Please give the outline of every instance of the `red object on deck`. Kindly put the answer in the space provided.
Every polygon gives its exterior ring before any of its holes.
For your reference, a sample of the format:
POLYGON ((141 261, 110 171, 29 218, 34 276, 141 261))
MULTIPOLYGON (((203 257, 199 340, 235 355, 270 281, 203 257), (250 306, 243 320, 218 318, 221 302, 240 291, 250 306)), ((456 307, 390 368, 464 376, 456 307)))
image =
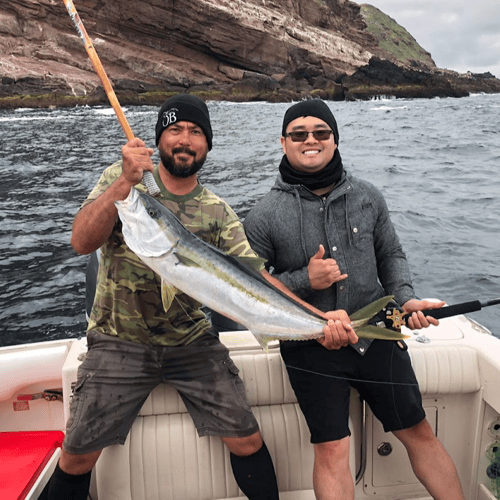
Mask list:
POLYGON ((56 449, 61 446, 65 434, 60 431, 27 431, 25 432, 0 432, 0 491, 2 500, 23 500, 29 492, 56 449))

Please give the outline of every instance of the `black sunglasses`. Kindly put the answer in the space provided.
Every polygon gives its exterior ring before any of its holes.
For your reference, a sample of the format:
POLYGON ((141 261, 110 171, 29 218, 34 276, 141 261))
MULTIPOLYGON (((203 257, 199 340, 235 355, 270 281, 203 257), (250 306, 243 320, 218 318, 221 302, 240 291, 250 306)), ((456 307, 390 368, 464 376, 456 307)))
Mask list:
POLYGON ((304 142, 308 137, 311 133, 317 141, 323 141, 328 140, 333 132, 332 130, 320 129, 322 130, 316 130, 311 132, 307 131, 296 131, 285 134, 285 137, 290 137, 293 142, 304 142))

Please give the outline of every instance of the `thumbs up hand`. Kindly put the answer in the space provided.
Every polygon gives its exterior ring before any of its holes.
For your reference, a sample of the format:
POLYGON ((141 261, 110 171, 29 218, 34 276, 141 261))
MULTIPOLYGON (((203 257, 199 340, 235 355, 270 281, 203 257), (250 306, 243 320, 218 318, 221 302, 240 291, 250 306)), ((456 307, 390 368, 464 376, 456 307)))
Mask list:
POLYGON ((325 252, 324 246, 320 244, 318 252, 313 256, 311 258, 308 265, 308 274, 312 289, 317 290, 322 290, 328 288, 334 283, 345 279, 349 276, 346 274, 342 274, 336 261, 331 258, 323 259, 325 252))

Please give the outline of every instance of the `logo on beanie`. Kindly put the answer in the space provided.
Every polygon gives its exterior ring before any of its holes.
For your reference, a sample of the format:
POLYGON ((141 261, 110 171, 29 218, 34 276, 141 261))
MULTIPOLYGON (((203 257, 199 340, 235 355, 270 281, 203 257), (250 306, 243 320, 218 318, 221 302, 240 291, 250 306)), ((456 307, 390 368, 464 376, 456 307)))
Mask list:
POLYGON ((176 112, 178 112, 178 108, 172 108, 169 110, 164 112, 163 114, 162 123, 162 128, 166 128, 170 125, 176 122, 177 120, 176 112))

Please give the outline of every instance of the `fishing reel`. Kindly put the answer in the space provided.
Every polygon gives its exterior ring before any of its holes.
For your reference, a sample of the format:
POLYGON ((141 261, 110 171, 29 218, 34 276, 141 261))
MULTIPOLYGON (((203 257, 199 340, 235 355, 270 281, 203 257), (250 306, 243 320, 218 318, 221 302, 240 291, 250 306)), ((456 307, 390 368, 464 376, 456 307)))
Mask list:
MULTIPOLYGON (((402 326, 406 325, 406 320, 404 311, 395 301, 391 300, 373 319, 375 326, 383 327, 400 333, 402 326)), ((399 340, 395 343, 401 350, 406 351, 408 347, 404 340, 399 340)))
POLYGON ((383 327, 396 331, 401 332, 401 327, 406 325, 406 319, 405 314, 402 308, 392 299, 370 322, 376 326, 383 327))

